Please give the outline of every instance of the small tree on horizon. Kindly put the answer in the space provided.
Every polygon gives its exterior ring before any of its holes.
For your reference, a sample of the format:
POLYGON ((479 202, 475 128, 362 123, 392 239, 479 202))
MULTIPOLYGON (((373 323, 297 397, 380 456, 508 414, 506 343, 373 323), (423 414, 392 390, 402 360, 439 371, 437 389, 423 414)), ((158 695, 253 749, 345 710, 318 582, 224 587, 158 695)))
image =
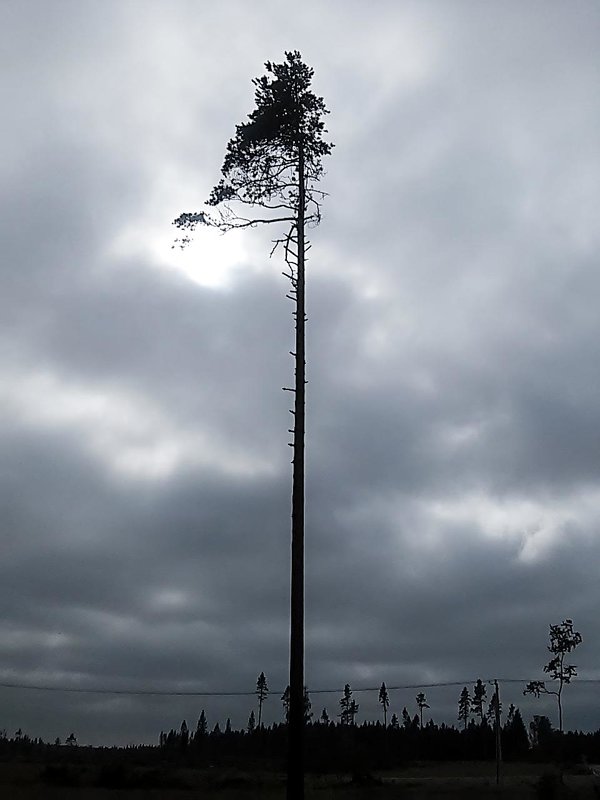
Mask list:
POLYGON ((581 634, 573 629, 573 620, 565 619, 561 624, 551 625, 549 634, 550 644, 546 647, 553 656, 547 665, 543 667, 544 672, 550 675, 550 679, 558 682, 558 687, 555 691, 547 688, 545 681, 535 680, 528 683, 523 693, 524 695, 531 694, 539 698, 541 694, 554 695, 557 700, 559 720, 559 732, 563 734, 563 721, 562 694, 564 686, 570 683, 572 678, 577 676, 577 666, 564 663, 565 656, 577 647, 583 640, 581 634))
POLYGON ((349 684, 345 684, 344 693, 340 701, 340 706, 341 710, 340 717, 342 725, 354 725, 356 715, 358 712, 359 706, 353 698, 352 695, 352 691, 349 684))
POLYGON ((496 724, 501 714, 502 710, 502 704, 496 691, 494 691, 488 705, 487 715, 487 719, 492 723, 496 724))
POLYGON ((202 736, 207 734, 208 730, 207 721, 204 709, 202 709, 200 716, 197 723, 196 735, 202 736))
POLYGON ((553 733, 553 728, 550 719, 544 715, 534 715, 529 725, 529 738, 531 746, 535 750, 539 749, 544 750, 550 741, 553 733))
MULTIPOLYGON (((309 722, 313 715, 312 710, 312 703, 311 703, 307 687, 304 685, 303 692, 303 717, 304 723, 309 722)), ((289 724, 290 702, 290 688, 288 684, 281 697, 281 700, 283 705, 286 724, 289 724)))
POLYGON ((412 725, 412 721, 409 713, 406 707, 403 707, 402 712, 402 725, 406 731, 410 730, 412 725))
POLYGON ((258 697, 259 704, 258 711, 258 727, 260 728, 262 724, 262 708, 264 700, 267 698, 269 691, 266 678, 264 672, 261 672, 257 679, 256 689, 256 693, 258 697))
POLYGON ((471 701, 467 687, 465 686, 462 691, 459 699, 458 710, 458 719, 463 722, 464 731, 467 729, 470 712, 471 701))
POLYGON ((382 682, 379 692, 378 700, 382 707, 384 720, 384 727, 387 728, 387 712, 390 703, 389 698, 389 694, 387 690, 385 682, 382 682))
POLYGON ((506 720, 503 729, 503 748, 505 747, 507 754, 509 758, 517 758, 525 756, 529 750, 529 737, 519 709, 510 703, 506 720))
POLYGON ((304 722, 305 724, 309 722, 313 716, 312 705, 307 687, 304 685, 303 698, 303 704, 304 722))
POLYGON ((247 730, 248 734, 253 734, 256 728, 256 721, 255 717, 254 710, 251 710, 249 717, 247 726, 247 730))
POLYGON ((423 729, 423 710, 426 708, 430 708, 426 700, 425 692, 421 692, 416 695, 416 700, 419 711, 420 728, 423 729))
POLYGON ((189 729, 185 718, 182 722, 180 729, 180 741, 181 747, 184 751, 187 747, 189 742, 189 729))
POLYGON ((487 688, 485 683, 483 683, 481 679, 477 679, 475 686, 474 684, 473 694, 471 702, 471 708, 474 715, 478 715, 480 718, 480 725, 483 725, 486 713, 484 707, 487 701, 487 688))

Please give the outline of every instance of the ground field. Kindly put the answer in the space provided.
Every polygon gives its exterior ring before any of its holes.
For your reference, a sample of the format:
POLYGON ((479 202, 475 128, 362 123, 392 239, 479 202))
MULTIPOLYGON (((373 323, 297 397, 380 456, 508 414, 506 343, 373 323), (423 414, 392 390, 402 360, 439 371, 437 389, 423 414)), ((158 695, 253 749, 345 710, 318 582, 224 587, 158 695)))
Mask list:
MULTIPOLYGON (((599 800, 600 789, 592 775, 565 773, 561 781, 556 769, 548 765, 526 764, 504 764, 501 785, 495 785, 495 764, 476 762, 435 764, 428 763, 390 772, 381 772, 371 776, 357 776, 353 783, 350 776, 307 776, 306 800, 427 800, 509 798, 516 800, 548 800, 566 798, 570 800, 599 800)), ((124 789, 120 788, 101 788, 86 786, 48 785, 49 775, 40 764, 0 764, 0 799, 5 800, 214 800, 283 800, 286 794, 283 775, 247 773, 235 770, 180 770, 168 774, 178 787, 124 789)), ((80 768, 63 774, 87 784, 93 768, 80 768)), ((60 782, 61 776, 50 772, 50 779, 60 782)))

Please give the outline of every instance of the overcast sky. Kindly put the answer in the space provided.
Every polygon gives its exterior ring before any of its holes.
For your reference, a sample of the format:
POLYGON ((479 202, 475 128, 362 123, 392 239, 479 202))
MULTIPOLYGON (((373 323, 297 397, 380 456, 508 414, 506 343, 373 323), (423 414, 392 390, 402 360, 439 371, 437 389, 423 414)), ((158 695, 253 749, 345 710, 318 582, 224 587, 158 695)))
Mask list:
MULTIPOLYGON (((308 270, 308 361, 306 677, 309 688, 365 687, 500 677, 543 678, 549 624, 571 617, 585 640, 572 658, 583 678, 600 678, 600 383, 599 379, 600 7, 596 2, 467 2, 269 2, 4 0, 0 4, 2 271, 0 357, 0 682, 77 688, 252 691, 262 670, 274 692, 264 708, 267 723, 282 718, 278 691, 287 684, 291 453, 288 443, 292 323, 280 259, 269 259, 269 232, 254 230, 223 236, 201 229, 188 250, 171 249, 176 215, 199 209, 218 179, 226 142, 253 107, 252 79, 291 48, 300 50, 331 113, 326 121, 335 149, 326 162, 324 218, 314 232, 308 270)), ((49 693, 0 688, 0 727, 50 739, 75 732, 83 743, 155 742, 160 730, 196 720, 204 707, 210 722, 245 724, 254 698, 158 698, 49 693)), ((599 686, 579 683, 565 692, 565 725, 600 728, 599 686)), ((436 721, 456 722, 459 688, 426 691, 436 721)), ((523 699, 521 684, 506 684, 502 700, 557 719, 553 704, 523 699)), ((415 710, 414 690, 392 692, 392 711, 415 710)), ((314 710, 337 714, 339 695, 313 696, 314 710)), ((363 719, 377 713, 376 693, 357 695, 363 719)))

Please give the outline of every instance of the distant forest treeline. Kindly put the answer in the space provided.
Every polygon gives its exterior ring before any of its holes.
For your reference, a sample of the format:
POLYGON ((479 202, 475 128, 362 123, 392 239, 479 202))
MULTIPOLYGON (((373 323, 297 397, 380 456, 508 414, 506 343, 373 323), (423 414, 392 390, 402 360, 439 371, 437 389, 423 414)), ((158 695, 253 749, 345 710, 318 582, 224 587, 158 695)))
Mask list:
MULTIPOLYGON (((478 679, 470 692, 465 685, 457 698, 457 725, 437 724, 431 717, 424 722, 423 715, 430 707, 424 691, 416 693, 414 715, 404 707, 400 715, 389 713, 390 699, 385 683, 379 688, 380 720, 356 722, 361 709, 347 683, 338 702, 339 708, 334 722, 325 707, 316 722, 308 689, 304 694, 306 768, 317 771, 353 770, 358 764, 366 769, 392 768, 416 760, 494 760, 499 739, 502 760, 575 761, 587 760, 592 763, 600 763, 600 730, 593 733, 573 732, 562 733, 555 729, 547 716, 535 715, 527 727, 519 709, 512 703, 504 714, 498 687, 478 679)), ((204 709, 193 729, 184 720, 178 728, 160 732, 157 746, 129 746, 125 748, 79 748, 74 732, 63 741, 57 738, 52 744, 30 737, 20 729, 11 737, 0 729, 0 760, 60 760, 81 758, 85 752, 122 754, 146 761, 158 759, 167 764, 198 766, 223 766, 242 763, 278 769, 285 761, 287 746, 287 718, 289 710, 289 688, 282 693, 281 700, 285 722, 262 725, 262 711, 269 692, 265 675, 261 673, 257 681, 255 710, 251 710, 245 729, 234 729, 228 718, 223 727, 218 722, 210 728, 204 709)))
MULTIPOLYGON (((385 727, 380 721, 357 724, 338 722, 308 722, 306 726, 306 769, 315 772, 350 771, 395 768, 415 761, 492 760, 495 756, 495 730, 485 717, 480 722, 473 719, 463 728, 436 723, 431 718, 422 728, 418 716, 407 716, 403 722, 385 727)), ((125 748, 102 748, 78 747, 74 735, 68 744, 46 743, 39 739, 32 739, 20 731, 14 737, 0 737, 0 757, 1 761, 78 762, 91 761, 110 764, 120 761, 155 765, 159 763, 195 767, 243 766, 247 768, 282 769, 287 751, 287 725, 283 723, 237 731, 227 724, 223 730, 217 724, 210 732, 198 727, 192 732, 184 722, 179 729, 161 733, 158 746, 129 746, 125 748)), ((545 716, 534 716, 528 732, 518 709, 512 706, 501 729, 502 759, 509 761, 521 760, 579 762, 584 759, 592 763, 600 763, 600 730, 593 733, 571 732, 560 734, 545 716)))
MULTIPOLYGON (((424 725, 423 712, 430 708, 423 690, 414 697, 418 711, 413 717, 404 706, 400 720, 395 712, 389 716, 390 699, 385 683, 381 684, 378 697, 383 721, 356 723, 359 707, 348 683, 344 688, 335 722, 324 707, 317 723, 313 721, 312 703, 306 686, 304 693, 304 710, 306 733, 306 767, 318 771, 356 769, 357 764, 367 769, 390 768, 414 760, 487 760, 500 755, 503 760, 582 760, 600 762, 600 733, 563 732, 555 730, 547 716, 535 715, 527 729, 519 709, 511 703, 502 723, 502 705, 498 683, 494 681, 492 695, 488 697, 488 685, 478 678, 470 694, 466 686, 461 690, 457 707, 458 726, 437 723, 431 718, 424 725)), ((263 705, 269 692, 265 675, 260 673, 256 687, 258 721, 252 709, 245 730, 233 730, 229 718, 222 732, 218 722, 210 733, 205 711, 201 712, 195 730, 191 731, 184 719, 179 730, 161 731, 159 741, 160 752, 166 760, 220 764, 241 759, 277 761, 285 758, 289 707, 289 686, 281 697, 286 723, 265 727, 260 723, 263 705)))
MULTIPOLYGON (((306 768, 311 771, 353 771, 359 766, 364 769, 383 769, 397 767, 414 760, 490 760, 495 758, 496 738, 495 726, 484 716, 481 721, 471 720, 462 728, 430 720, 421 727, 419 716, 411 717, 406 712, 401 723, 396 719, 386 727, 380 722, 366 721, 359 725, 354 723, 323 721, 306 723, 306 768)), ((228 723, 223 731, 218 724, 209 733, 200 726, 192 732, 184 721, 180 729, 161 733, 159 743, 162 758, 167 761, 220 766, 237 763, 243 760, 250 762, 284 763, 287 743, 287 727, 285 723, 234 731, 228 723)), ((548 717, 535 715, 527 731, 518 707, 512 706, 499 732, 503 760, 569 761, 578 762, 584 759, 592 763, 600 763, 600 730, 593 733, 569 732, 562 734, 554 729, 548 717)))

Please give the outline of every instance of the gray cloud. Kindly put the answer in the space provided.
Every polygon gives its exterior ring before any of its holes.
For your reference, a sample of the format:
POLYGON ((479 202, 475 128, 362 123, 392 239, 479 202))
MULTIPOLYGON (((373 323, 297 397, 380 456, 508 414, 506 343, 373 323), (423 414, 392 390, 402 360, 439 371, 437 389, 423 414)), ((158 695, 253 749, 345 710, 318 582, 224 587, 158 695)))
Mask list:
MULTIPOLYGON (((315 84, 332 111, 327 123, 336 144, 324 182, 328 197, 323 225, 312 233, 309 285, 307 504, 307 681, 310 687, 396 685, 487 677, 542 677, 548 624, 572 616, 585 638, 575 660, 583 677, 598 676, 597 563, 599 552, 597 312, 598 107, 597 8, 506 4, 500 14, 473 3, 384 4, 370 17, 359 3, 309 4, 302 15, 276 2, 250 11, 240 2, 199 14, 194 3, 146 3, 143 20, 133 4, 109 3, 101 8, 6 2, 0 11, 5 43, 2 79, 11 121, 2 132, 2 322, 0 414, 1 596, 0 681, 78 687, 252 690, 262 669, 274 690, 287 684, 290 455, 287 443, 292 327, 277 255, 268 263, 268 231, 250 231, 239 239, 210 239, 200 231, 190 252, 172 250, 171 218, 201 204, 216 179, 226 140, 252 104, 251 78, 286 49, 298 47, 315 70, 315 84), (290 18, 298 40, 289 42, 290 18)), ((51 738, 74 731, 87 742, 155 741, 159 731, 208 711, 209 722, 244 724, 253 699, 69 695, 1 689, 5 727, 51 738)), ((597 728, 593 684, 570 686, 567 724, 597 728)), ((458 688, 427 690, 435 718, 454 721, 458 688)), ((505 699, 551 715, 554 708, 522 698, 520 685, 505 684, 505 699)), ((314 709, 337 710, 336 695, 314 695, 314 709)), ((391 695, 396 713, 415 699, 408 689, 391 695)), ((265 709, 269 721, 281 718, 280 702, 273 693, 265 709)), ((377 715, 376 697, 360 695, 361 713, 377 715)))

